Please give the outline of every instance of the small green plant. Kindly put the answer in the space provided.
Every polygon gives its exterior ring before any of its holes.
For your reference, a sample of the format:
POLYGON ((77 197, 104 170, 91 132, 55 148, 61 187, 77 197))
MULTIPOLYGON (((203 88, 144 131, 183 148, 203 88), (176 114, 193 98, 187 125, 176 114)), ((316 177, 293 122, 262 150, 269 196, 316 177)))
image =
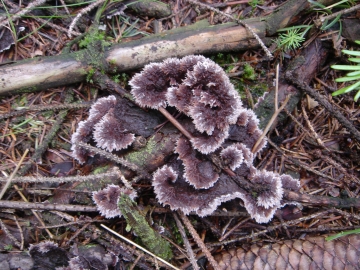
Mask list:
POLYGON ((6 251, 11 251, 13 248, 14 247, 10 244, 6 245, 4 247, 5 252, 6 251))
POLYGON ((91 68, 87 74, 86 79, 86 81, 89 83, 93 83, 93 77, 96 71, 96 70, 92 68, 92 70, 91 68))
MULTIPOLYGON (((333 65, 330 67, 337 70, 341 70, 352 71, 348 73, 347 73, 345 77, 341 77, 336 79, 335 81, 337 82, 341 82, 356 81, 356 82, 348 86, 342 88, 332 93, 332 96, 335 96, 343 94, 348 93, 354 90, 358 90, 354 97, 354 101, 357 102, 360 97, 360 60, 359 55, 360 57, 360 51, 342 50, 343 53, 352 56, 358 56, 356 57, 352 57, 347 59, 351 62, 356 63, 356 65, 333 65)), ((360 41, 355 41, 356 43, 360 45, 360 41)))
POLYGON ((341 237, 347 235, 355 234, 359 234, 360 233, 360 229, 354 229, 356 230, 352 230, 341 232, 337 234, 329 236, 325 238, 327 242, 328 241, 332 241, 333 240, 341 237))
POLYGON ((283 51, 286 51, 292 49, 294 50, 300 47, 302 42, 305 41, 305 36, 308 31, 312 28, 312 25, 299 25, 281 29, 278 30, 278 32, 287 32, 285 33, 281 33, 277 39, 275 41, 277 44, 277 48, 283 51))
POLYGON ((243 76, 244 79, 254 80, 256 78, 256 74, 254 69, 250 64, 246 63, 244 66, 244 70, 242 71, 244 71, 243 76))
POLYGON ((251 0, 249 3, 250 6, 254 9, 258 6, 256 5, 261 5, 265 2, 262 0, 251 0))

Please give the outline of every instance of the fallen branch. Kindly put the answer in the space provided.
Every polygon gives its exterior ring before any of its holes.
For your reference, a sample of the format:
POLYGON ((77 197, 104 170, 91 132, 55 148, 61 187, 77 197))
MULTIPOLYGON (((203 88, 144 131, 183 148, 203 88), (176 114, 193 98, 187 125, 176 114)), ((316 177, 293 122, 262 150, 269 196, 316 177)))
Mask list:
POLYGON ((45 210, 55 210, 60 211, 79 212, 98 212, 97 208, 96 206, 76 205, 63 204, 41 203, 22 202, 18 201, 8 201, 0 200, 0 207, 3 208, 19 209, 24 210, 24 209, 45 210))
MULTIPOLYGON (((0 70, 0 94, 8 94, 14 92, 29 91, 35 91, 84 81, 88 73, 96 63, 96 68, 100 68, 102 72, 117 73, 142 67, 146 64, 159 61, 171 57, 181 57, 192 54, 205 54, 232 51, 237 51, 257 48, 259 46, 257 41, 245 27, 234 23, 230 23, 213 26, 204 21, 192 25, 172 30, 138 40, 109 47, 105 52, 99 53, 94 52, 95 48, 57 56, 41 57, 35 59, 20 61, 14 64, 2 66, 0 70)), ((266 38, 266 33, 270 36, 278 29, 286 26, 291 20, 295 16, 309 5, 306 1, 289 0, 271 15, 264 18, 244 20, 254 32, 266 43, 271 40, 266 38)))

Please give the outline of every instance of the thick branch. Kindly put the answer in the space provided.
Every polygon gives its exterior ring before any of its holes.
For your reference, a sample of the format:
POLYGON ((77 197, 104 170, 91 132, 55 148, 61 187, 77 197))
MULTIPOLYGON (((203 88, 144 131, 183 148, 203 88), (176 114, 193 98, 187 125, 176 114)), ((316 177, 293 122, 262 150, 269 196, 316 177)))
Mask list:
MULTIPOLYGON (((180 57, 192 54, 205 54, 229 51, 236 51, 259 47, 258 43, 251 33, 242 26, 235 23, 230 23, 213 26, 204 21, 192 25, 168 31, 142 39, 110 47, 104 54, 97 52, 95 48, 58 56, 42 57, 18 62, 14 64, 2 66, 0 70, 0 94, 5 94, 16 91, 35 91, 83 81, 89 71, 93 66, 106 72, 121 72, 142 67, 150 62, 160 61, 169 57, 180 57)), ((285 26, 291 19, 308 5, 306 0, 290 0, 278 8, 274 15, 265 18, 244 20, 259 37, 266 42, 265 34, 271 29, 278 29, 285 26), (281 21, 277 19, 280 15, 281 21)))

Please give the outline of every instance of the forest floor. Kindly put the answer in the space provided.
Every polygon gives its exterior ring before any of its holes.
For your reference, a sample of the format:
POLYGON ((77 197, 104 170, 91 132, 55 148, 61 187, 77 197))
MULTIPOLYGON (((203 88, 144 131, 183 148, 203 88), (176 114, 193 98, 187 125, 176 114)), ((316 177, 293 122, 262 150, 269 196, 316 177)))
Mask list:
MULTIPOLYGON (((139 195, 136 199, 137 209, 157 232, 169 243, 173 254, 168 263, 180 269, 192 269, 190 248, 201 269, 211 269, 206 254, 208 250, 220 265, 230 258, 235 258, 234 253, 223 253, 242 246, 244 254, 251 250, 254 264, 258 255, 253 245, 281 245, 286 241, 305 240, 309 237, 323 237, 343 232, 360 229, 360 142, 338 118, 318 101, 304 92, 292 111, 285 111, 281 120, 275 121, 266 135, 270 143, 254 158, 254 166, 259 170, 290 174, 300 182, 299 196, 307 195, 315 201, 294 200, 276 211, 269 223, 259 223, 248 214, 241 199, 237 198, 221 204, 214 213, 202 218, 192 212, 188 218, 207 248, 198 245, 189 228, 183 229, 177 216, 169 207, 159 204, 153 190, 151 174, 158 168, 152 168, 147 176, 135 175, 113 161, 95 155, 82 164, 73 158, 71 138, 80 123, 88 118, 90 106, 99 98, 108 96, 109 92, 98 88, 91 73, 83 83, 62 86, 41 91, 3 95, 0 99, 0 168, 2 185, 0 199, 0 269, 25 269, 153 269, 168 266, 104 230, 100 223, 141 245, 142 241, 123 217, 107 218, 100 214, 92 199, 92 192, 100 190, 110 183, 122 185, 118 179, 94 180, 93 173, 103 173, 117 165, 139 195), (33 203, 43 203, 44 207, 41 211, 33 203), (47 177, 54 177, 63 180, 46 181, 47 177), (32 177, 38 181, 27 181, 25 176, 32 177), (55 203, 63 208, 50 208, 55 203), (19 207, 15 202, 26 202, 19 207), (86 203, 87 211, 81 208, 86 203), (15 256, 19 262, 11 261, 15 256), (186 249, 184 242, 189 241, 186 249)), ((192 1, 163 1, 138 7, 130 2, 101 1, 78 4, 66 0, 57 2, 23 1, 21 9, 34 2, 31 13, 25 14, 9 23, 8 18, 20 10, 17 1, 3 0, 1 10, 0 67, 12 62, 61 54, 63 49, 78 50, 86 43, 85 35, 93 25, 96 12, 101 9, 100 26, 102 39, 111 44, 127 42, 189 25, 204 19, 214 25, 226 23, 231 19, 192 1), (71 32, 71 24, 77 15, 79 19, 71 32), (84 10, 96 3, 91 10, 84 10), (82 41, 76 40, 77 35, 82 41)), ((293 20, 289 26, 303 26, 276 33, 267 44, 274 57, 270 61, 261 47, 235 52, 222 52, 207 56, 223 68, 241 97, 244 107, 252 109, 264 92, 275 92, 276 66, 279 65, 281 79, 291 62, 316 40, 320 41, 328 54, 306 84, 316 92, 349 121, 353 129, 360 131, 360 107, 354 100, 356 91, 332 97, 333 92, 349 84, 334 81, 346 73, 330 68, 335 64, 350 64, 341 50, 359 50, 354 41, 360 38, 360 33, 350 33, 351 25, 358 24, 360 15, 356 10, 339 16, 340 20, 322 29, 307 27, 317 20, 324 10, 334 13, 356 5, 351 0, 346 5, 325 9, 318 6, 293 20)), ((249 0, 224 2, 210 0, 201 2, 241 19, 269 16, 282 3, 278 1, 249 0)), ((131 90, 128 81, 142 69, 123 72, 110 78, 127 90, 131 90)), ((260 269, 271 260, 262 258, 262 266, 250 264, 249 268, 260 269)), ((157 128, 145 139, 162 130, 157 128)), ((327 257, 323 253, 319 259, 322 263, 327 257)), ((158 165, 167 161, 165 156, 158 165)), ((232 269, 241 269, 238 264, 232 269)))

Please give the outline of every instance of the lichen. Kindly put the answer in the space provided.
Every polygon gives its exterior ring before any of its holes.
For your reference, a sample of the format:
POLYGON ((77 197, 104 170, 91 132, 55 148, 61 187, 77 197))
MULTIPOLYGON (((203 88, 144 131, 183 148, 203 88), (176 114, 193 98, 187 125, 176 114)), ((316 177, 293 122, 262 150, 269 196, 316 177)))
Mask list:
POLYGON ((126 220, 128 225, 130 225, 136 234, 141 240, 144 245, 153 253, 162 258, 166 260, 170 260, 173 255, 169 243, 165 240, 155 231, 150 227, 145 218, 141 213, 138 208, 135 202, 127 195, 123 194, 120 197, 118 206, 126 220))

